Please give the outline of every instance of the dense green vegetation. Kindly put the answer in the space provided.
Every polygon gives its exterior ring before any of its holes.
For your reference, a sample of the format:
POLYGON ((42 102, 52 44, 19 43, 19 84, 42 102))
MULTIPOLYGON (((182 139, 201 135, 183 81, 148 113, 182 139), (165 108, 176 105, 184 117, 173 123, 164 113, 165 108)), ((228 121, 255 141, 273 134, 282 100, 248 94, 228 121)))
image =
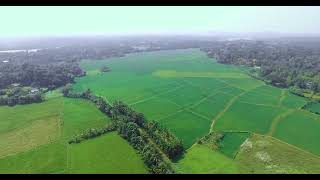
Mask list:
POLYGON ((38 103, 43 101, 44 100, 42 94, 42 93, 46 91, 45 89, 36 89, 29 87, 20 87, 20 85, 19 84, 15 84, 13 85, 6 87, 8 88, 2 89, 0 91, 0 105, 4 105, 13 106, 17 104, 23 104, 38 103))
POLYGON ((303 89, 307 89, 316 93, 320 92, 320 73, 319 65, 320 61, 319 46, 318 46, 307 41, 304 42, 294 43, 270 42, 266 41, 240 41, 224 42, 217 42, 214 46, 203 48, 203 49, 209 56, 214 57, 221 63, 228 64, 245 65, 253 68, 251 73, 260 77, 267 82, 280 87, 286 87, 295 86, 303 89))
POLYGON ((104 128, 97 129, 93 128, 89 129, 79 134, 74 135, 68 142, 70 144, 79 143, 86 140, 90 139, 95 138, 108 133, 116 130, 116 127, 112 124, 104 128))
POLYGON ((23 64, 17 63, 18 64, 13 63, 5 64, 4 63, 0 64, 0 89, 4 88, 14 83, 18 83, 23 86, 27 86, 48 88, 49 90, 57 88, 73 82, 75 77, 83 76, 84 73, 77 64, 78 63, 70 62, 51 64, 46 64, 42 65, 36 64, 29 62, 23 64))

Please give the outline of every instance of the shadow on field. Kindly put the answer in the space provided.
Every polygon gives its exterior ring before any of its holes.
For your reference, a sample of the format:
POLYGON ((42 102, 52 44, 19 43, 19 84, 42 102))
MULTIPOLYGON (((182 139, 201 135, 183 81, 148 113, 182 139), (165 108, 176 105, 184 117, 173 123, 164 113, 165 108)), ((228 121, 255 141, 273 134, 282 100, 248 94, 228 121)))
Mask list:
POLYGON ((173 163, 177 163, 178 162, 185 157, 186 151, 183 152, 183 153, 177 156, 173 159, 172 160, 173 163))

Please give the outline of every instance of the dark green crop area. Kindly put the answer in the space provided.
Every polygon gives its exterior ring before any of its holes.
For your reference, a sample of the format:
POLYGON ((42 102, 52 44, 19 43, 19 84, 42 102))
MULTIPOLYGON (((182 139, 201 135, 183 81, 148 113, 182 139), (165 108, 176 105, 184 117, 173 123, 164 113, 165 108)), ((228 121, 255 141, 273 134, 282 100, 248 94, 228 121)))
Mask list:
POLYGON ((307 105, 306 109, 314 113, 320 114, 320 104, 318 101, 317 103, 313 103, 309 105, 307 105))

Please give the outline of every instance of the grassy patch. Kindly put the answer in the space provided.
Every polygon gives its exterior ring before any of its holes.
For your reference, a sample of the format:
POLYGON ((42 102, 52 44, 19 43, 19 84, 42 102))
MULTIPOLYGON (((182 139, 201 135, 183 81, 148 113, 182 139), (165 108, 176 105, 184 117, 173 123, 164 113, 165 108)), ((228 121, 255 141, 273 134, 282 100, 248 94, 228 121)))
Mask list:
POLYGON ((107 116, 97 109, 95 105, 92 103, 86 100, 65 98, 64 100, 63 121, 64 119, 63 128, 63 134, 64 138, 69 138, 76 134, 82 133, 83 131, 88 129, 91 128, 98 128, 105 127, 108 123, 112 122, 111 121, 107 116))
POLYGON ((222 111, 225 107, 227 103, 231 100, 232 96, 230 95, 219 92, 220 93, 217 93, 203 101, 199 104, 194 107, 190 108, 194 111, 200 114, 202 114, 210 118, 211 119, 218 115, 218 113, 222 111))
POLYGON ((85 129, 97 127, 103 127, 111 121, 94 106, 91 102, 79 99, 66 99, 57 95, 59 92, 42 103, 11 107, 0 107, 0 116, 3 117, 0 122, 2 126, 0 136, 0 156, 0 173, 69 173, 69 162, 70 154, 68 150, 67 140, 76 133, 80 132, 85 129))
POLYGON ((243 131, 258 132, 263 134, 268 132, 270 125, 275 117, 286 110, 283 108, 276 108, 251 104, 244 103, 242 102, 236 101, 223 116, 219 119, 217 121, 214 128, 216 130, 226 130, 243 131))
POLYGON ((241 173, 256 173, 260 174, 281 173, 320 173, 320 158, 313 155, 300 150, 293 146, 267 136, 263 136, 255 134, 243 144, 241 150, 236 157, 236 161, 240 164, 239 168, 241 173))
POLYGON ((180 173, 195 174, 228 174, 239 173, 237 164, 229 158, 217 151, 215 151, 204 145, 199 145, 197 144, 187 151, 187 152, 181 160, 176 164, 176 168, 180 173))
POLYGON ((306 111, 298 110, 286 116, 282 121, 281 120, 275 130, 273 136, 279 139, 294 145, 315 154, 320 155, 320 141, 319 143, 320 135, 319 131, 320 127, 320 116, 306 111))
POLYGON ((10 131, 25 127, 29 125, 34 121, 41 119, 46 119, 46 117, 60 116, 61 112, 63 108, 63 98, 56 98, 49 101, 46 101, 42 103, 33 104, 25 105, 19 105, 12 107, 8 107, 4 106, 0 107, 0 134, 10 132, 10 131))
POLYGON ((0 139, 0 158, 6 156, 12 155, 27 151, 35 148, 44 144, 51 143, 55 141, 59 138, 60 133, 61 121, 59 117, 53 116, 55 117, 50 117, 46 119, 34 121, 29 125, 23 128, 11 131, 7 133, 1 134, 0 139))
POLYGON ((169 115, 170 114, 177 112, 180 108, 181 107, 165 99, 156 97, 144 102, 140 103, 132 105, 132 106, 135 110, 139 112, 143 112, 149 120, 154 120, 158 121, 161 118, 163 118, 169 115))
POLYGON ((287 107, 290 108, 300 108, 306 104, 308 100, 307 99, 303 97, 297 96, 288 92, 287 92, 284 99, 283 98, 282 105, 287 107))
POLYGON ((21 153, 16 155, 3 158, 0 159, 0 174, 8 173, 13 174, 27 174, 34 173, 32 174, 45 173, 53 173, 58 172, 65 173, 67 166, 67 161, 66 144, 59 142, 50 144, 44 145, 26 152, 21 153))
POLYGON ((210 120, 208 120, 193 114, 190 112, 184 111, 182 111, 178 113, 168 117, 160 121, 160 123, 164 125, 164 126, 172 131, 176 136, 182 140, 185 147, 187 148, 191 146, 195 141, 203 136, 207 133, 209 132, 210 124, 211 124, 210 120))
POLYGON ((85 141, 79 144, 71 145, 70 150, 71 157, 70 161, 70 173, 112 173, 119 174, 147 173, 146 167, 144 166, 143 162, 140 157, 130 145, 115 132, 112 132, 108 134, 91 140, 85 141))
POLYGON ((250 137, 250 133, 242 132, 224 132, 224 136, 221 142, 222 145, 220 150, 219 151, 230 158, 234 158, 240 149, 241 144, 248 138, 250 137))

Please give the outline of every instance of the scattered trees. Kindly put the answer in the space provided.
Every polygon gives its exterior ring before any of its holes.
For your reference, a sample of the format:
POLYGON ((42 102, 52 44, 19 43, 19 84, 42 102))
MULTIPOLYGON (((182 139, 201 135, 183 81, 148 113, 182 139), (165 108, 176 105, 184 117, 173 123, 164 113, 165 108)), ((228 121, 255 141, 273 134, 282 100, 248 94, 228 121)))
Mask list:
POLYGON ((42 95, 43 91, 44 90, 39 90, 37 89, 35 90, 29 87, 22 87, 18 86, 16 87, 10 87, 6 89, 2 89, 0 95, 0 105, 3 105, 14 106, 18 104, 22 104, 39 103, 43 101, 44 99, 42 95))
POLYGON ((222 147, 221 142, 223 139, 225 135, 221 132, 212 132, 203 137, 200 140, 199 139, 197 143, 199 144, 203 144, 214 150, 217 150, 221 148, 222 147))

